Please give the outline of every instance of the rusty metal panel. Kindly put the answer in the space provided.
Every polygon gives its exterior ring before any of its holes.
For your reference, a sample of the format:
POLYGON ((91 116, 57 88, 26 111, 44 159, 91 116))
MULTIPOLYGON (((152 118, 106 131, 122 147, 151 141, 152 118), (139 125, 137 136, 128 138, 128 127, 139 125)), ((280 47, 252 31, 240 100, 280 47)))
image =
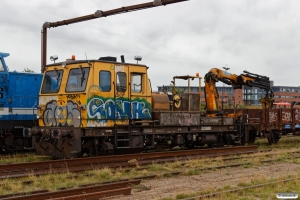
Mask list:
POLYGON ((185 126, 189 126, 190 124, 190 114, 188 113, 171 113, 171 116, 175 115, 173 116, 176 117, 176 115, 178 119, 178 123, 177 125, 185 126))
POLYGON ((201 125, 222 125, 222 118, 220 117, 202 117, 201 120, 201 125))
MULTIPOLYGON (((199 94, 191 93, 190 94, 190 111, 199 111, 200 98, 199 94)), ((182 93, 184 94, 180 94, 181 102, 181 104, 179 108, 174 107, 174 111, 188 111, 188 93, 182 93)))
MULTIPOLYGON (((267 109, 263 109, 261 113, 260 124, 261 128, 259 129, 263 130, 267 130, 268 129, 269 121, 269 111, 267 109)), ((277 119, 277 113, 276 115, 276 121, 277 119)))
POLYGON ((292 121, 292 109, 281 109, 281 123, 284 124, 290 124, 292 121))
POLYGON ((228 118, 228 117, 224 118, 223 117, 223 121, 224 125, 233 125, 234 123, 234 121, 232 117, 228 118))
POLYGON ((170 105, 168 96, 165 94, 160 94, 152 93, 152 110, 153 112, 160 111, 170 111, 170 105))
POLYGON ((234 123, 234 118, 230 117, 202 117, 201 120, 201 125, 233 125, 234 123))
POLYGON ((176 121, 176 119, 171 118, 170 112, 165 112, 161 113, 158 113, 159 115, 160 124, 163 125, 175 125, 176 123, 175 119, 176 121))
POLYGON ((256 118, 260 119, 261 118, 262 110, 263 109, 245 109, 244 111, 243 109, 243 114, 247 114, 249 118, 256 118))
POLYGON ((190 119, 190 125, 196 126, 200 126, 200 123, 201 117, 200 113, 191 113, 190 116, 191 116, 190 119))
MULTIPOLYGON (((241 111, 242 111, 243 116, 246 116, 244 117, 248 116, 248 118, 254 118, 259 119, 261 118, 262 110, 263 109, 237 109, 236 111, 237 113, 241 111)), ((224 109, 224 114, 227 114, 234 113, 234 109, 224 109)))
POLYGON ((234 113, 234 109, 223 109, 224 114, 227 114, 234 113))
POLYGON ((294 108, 292 112, 292 116, 294 116, 292 118, 294 123, 296 124, 300 124, 300 109, 296 108, 294 108))
POLYGON ((169 112, 163 112, 165 113, 160 113, 160 124, 163 125, 178 125, 176 126, 181 125, 181 126, 185 125, 189 125, 190 124, 186 124, 186 120, 184 115, 183 117, 183 113, 179 113, 175 112, 177 113, 169 112))
POLYGON ((262 112, 261 129, 265 131, 270 132, 270 131, 275 129, 277 130, 281 130, 282 128, 282 124, 281 111, 278 109, 263 109, 262 112))
POLYGON ((179 112, 161 112, 160 115, 160 124, 163 125, 172 125, 187 126, 194 125, 192 126, 199 125, 200 125, 200 113, 179 112))
POLYGON ((265 110, 266 112, 266 123, 269 124, 277 124, 281 123, 281 117, 280 117, 281 115, 280 110, 276 109, 267 109, 265 110))

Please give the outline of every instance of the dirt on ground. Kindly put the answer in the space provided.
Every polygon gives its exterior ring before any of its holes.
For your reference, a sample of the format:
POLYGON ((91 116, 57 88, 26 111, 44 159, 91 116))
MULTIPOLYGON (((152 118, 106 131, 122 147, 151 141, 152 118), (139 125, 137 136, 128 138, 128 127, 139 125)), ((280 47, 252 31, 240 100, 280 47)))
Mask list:
POLYGON ((262 166, 256 166, 247 168, 243 167, 236 167, 232 168, 220 169, 213 171, 202 172, 198 175, 186 176, 179 176, 167 178, 163 178, 152 180, 147 180, 142 182, 140 186, 132 189, 132 195, 125 196, 127 195, 108 198, 110 200, 120 199, 125 200, 147 200, 167 198, 175 198, 179 194, 189 194, 204 191, 220 188, 227 186, 235 186, 240 183, 249 183, 251 179, 256 178, 261 178, 265 177, 267 179, 274 178, 291 175, 296 177, 300 168, 300 164, 286 163, 273 163, 271 164, 266 164, 262 166))

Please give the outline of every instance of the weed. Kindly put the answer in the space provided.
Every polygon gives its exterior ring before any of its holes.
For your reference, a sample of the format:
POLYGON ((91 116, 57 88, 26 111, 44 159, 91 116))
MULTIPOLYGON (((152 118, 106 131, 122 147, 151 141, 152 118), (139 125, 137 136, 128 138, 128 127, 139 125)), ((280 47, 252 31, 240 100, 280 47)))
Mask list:
POLYGON ((151 190, 151 187, 141 184, 137 185, 131 185, 132 188, 137 190, 138 192, 143 191, 151 190))
POLYGON ((191 169, 189 170, 183 174, 191 176, 192 175, 199 175, 200 173, 200 171, 196 169, 191 169))
POLYGON ((177 194, 176 197, 176 199, 182 199, 189 198, 195 196, 192 194, 177 194))
POLYGON ((249 168, 253 166, 253 163, 244 163, 243 166, 245 168, 249 168))

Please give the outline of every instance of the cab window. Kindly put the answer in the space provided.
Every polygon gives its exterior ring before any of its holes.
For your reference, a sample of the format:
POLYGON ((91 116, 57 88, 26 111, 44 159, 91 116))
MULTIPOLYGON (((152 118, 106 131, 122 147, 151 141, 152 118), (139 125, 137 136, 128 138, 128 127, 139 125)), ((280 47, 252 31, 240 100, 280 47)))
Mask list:
POLYGON ((131 91, 134 92, 141 92, 142 84, 142 74, 137 74, 133 73, 131 76, 131 91))
POLYGON ((109 71, 100 71, 100 73, 99 78, 100 76, 99 84, 101 91, 106 92, 112 91, 111 90, 111 72, 109 71))
POLYGON ((127 88, 126 87, 126 73, 122 72, 117 72, 117 92, 125 92, 127 88))
POLYGON ((48 71, 45 73, 42 88, 41 93, 57 93, 59 90, 63 74, 63 70, 54 70, 52 71, 48 71))
POLYGON ((69 75, 67 84, 66 88, 66 92, 81 92, 85 91, 86 86, 89 74, 89 68, 73 68, 75 69, 71 69, 69 75))

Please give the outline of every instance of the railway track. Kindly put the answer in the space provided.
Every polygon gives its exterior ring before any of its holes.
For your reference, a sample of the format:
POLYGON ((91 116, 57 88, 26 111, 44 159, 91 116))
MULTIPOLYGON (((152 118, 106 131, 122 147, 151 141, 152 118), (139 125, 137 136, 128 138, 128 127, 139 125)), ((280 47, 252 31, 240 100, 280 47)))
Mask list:
MULTIPOLYGON (((226 168, 238 167, 253 164, 250 162, 242 162, 240 163, 228 164, 210 167, 196 168, 196 170, 201 171, 207 171, 226 168)), ((134 180, 138 180, 155 179, 161 177, 168 177, 175 176, 184 175, 184 170, 178 170, 180 171, 175 171, 162 174, 158 175, 153 175, 138 177, 134 178, 134 180)), ((208 195, 203 195, 200 197, 195 197, 195 199, 205 199, 215 197, 223 193, 230 192, 236 192, 243 189, 261 187, 265 185, 272 184, 274 183, 272 181, 271 183, 263 184, 252 186, 240 188, 232 190, 225 191, 213 193, 208 195)), ((61 199, 76 199, 80 198, 89 199, 88 196, 80 195, 69 196, 71 197, 68 196, 61 199)), ((280 161, 280 159, 270 159, 268 160, 260 161, 264 163, 280 161)), ((82 185, 79 187, 89 187, 97 184, 98 183, 95 183, 91 184, 82 185)), ((33 191, 34 194, 37 194, 44 193, 45 191, 41 192, 37 191, 33 191)), ((92 192, 91 197, 93 199, 93 195, 97 195, 97 193, 93 194, 92 192)), ((129 180, 122 180, 119 182, 124 182, 129 180)), ((286 179, 286 181, 293 180, 295 179, 286 179)), ((120 193, 119 193, 114 194, 113 192, 113 195, 120 195, 120 193)), ((124 193, 125 196, 129 193, 124 193)), ((63 194, 66 192, 62 192, 61 196, 63 194)), ((19 197, 19 198, 24 199, 23 197, 19 197)), ((0 199, 2 199, 2 196, 0 196, 0 199)), ((282 182, 282 179, 281 181, 278 182, 282 182)), ((12 200, 11 198, 8 199, 12 200)))
POLYGON ((239 147, 231 147, 221 148, 189 150, 181 151, 159 152, 151 153, 133 154, 101 157, 83 158, 64 160, 58 160, 38 162, 24 163, 8 164, 0 165, 1 170, 0 173, 0 179, 25 177, 29 175, 42 175, 52 173, 77 172, 80 172, 97 168, 102 168, 107 167, 111 168, 122 167, 127 167, 131 165, 135 165, 134 162, 139 161, 140 164, 144 164, 151 163, 154 161, 159 162, 169 162, 176 157, 176 160, 183 159, 189 159, 198 156, 202 157, 217 156, 226 156, 236 154, 240 154, 253 153, 258 152, 257 146, 243 146, 239 147))
MULTIPOLYGON (((204 171, 218 168, 233 167, 241 166, 246 164, 250 164, 250 162, 244 162, 240 163, 230 164, 223 165, 216 167, 207 167, 199 168, 198 170, 204 171)), ((223 157, 220 159, 224 162, 233 161, 238 160, 245 159, 248 157, 242 156, 236 157, 232 157, 228 156, 230 157, 223 157)), ((149 160, 145 162, 140 162, 139 160, 138 164, 139 167, 134 170, 146 170, 148 169, 147 165, 149 165, 149 161, 153 162, 150 160, 149 160), (140 166, 145 166, 143 167, 140 166)), ((174 161, 174 158, 167 158, 160 161, 156 161, 156 164, 174 161)), ((133 164, 129 165, 125 168, 122 170, 126 171, 130 171, 132 167, 136 167, 137 166, 136 164, 133 164)), ((33 183, 33 181, 31 180, 24 180, 20 182, 24 185, 28 185, 33 183)), ((156 178, 156 175, 149 175, 151 176, 143 177, 139 177, 137 178, 143 179, 147 179, 156 178)), ((173 172, 169 174, 165 174, 165 176, 173 175, 177 175, 181 173, 180 171, 176 171, 178 172, 173 172)), ((276 161, 276 159, 270 159, 266 160, 262 160, 261 162, 269 162, 276 161)), ((184 166, 189 162, 183 160, 180 165, 183 166, 184 166)), ((217 162, 221 160, 219 159, 213 159, 209 161, 212 162, 217 162)), ((78 176, 73 174, 68 177, 71 178, 69 179, 78 177, 78 176)), ((265 149, 267 150, 259 151, 260 152, 268 152, 272 150, 270 149, 265 149)), ((177 157, 176 161, 180 160, 177 157)), ((5 184, 0 183, 0 186, 5 184)), ((89 174, 85 175, 88 176, 89 176, 89 174)), ((253 157, 254 156, 250 157, 253 158, 253 157)), ((89 184, 92 185, 94 184, 89 184)))
MULTIPOLYGON (((206 167, 196 168, 196 170, 201 171, 206 171, 219 169, 226 168, 237 167, 242 166, 249 165, 253 164, 250 162, 252 161, 248 162, 243 161, 239 163, 224 163, 224 165, 220 165, 211 167, 206 167)), ((154 175, 139 177, 134 178, 138 180, 154 179, 160 177, 167 177, 172 176, 183 175, 185 174, 184 170, 178 170, 180 171, 175 171, 157 175, 154 175)), ((224 161, 230 161, 243 158, 248 158, 244 156, 240 156, 238 157, 224 158, 220 158, 224 161)), ((76 195, 72 195, 69 197, 64 199, 80 198, 89 199, 87 196, 86 198, 80 194, 76 195)), ((280 157, 279 159, 274 159, 262 160, 261 162, 265 163, 269 162, 280 161, 280 157)), ((78 187, 87 187, 102 184, 104 183, 91 183, 93 184, 82 185, 78 187)), ((37 194, 41 193, 45 193, 45 191, 34 191, 32 192, 37 194)), ((4 198, 6 196, 0 196, 0 199, 4 198)), ((91 196, 95 195, 99 195, 96 193, 95 194, 91 194, 91 196)), ((30 184, 30 180, 28 183, 23 183, 26 184, 30 184)), ((219 159, 215 159, 213 160, 219 161, 219 159)), ((120 180, 123 181, 129 181, 127 180, 120 180)), ((298 153, 296 152, 291 152, 294 153, 298 153)), ((268 151, 270 150, 266 150, 264 151, 268 151)), ((128 193, 124 193, 125 195, 128 193)))
POLYGON ((70 200, 73 199, 97 199, 111 196, 120 195, 127 195, 131 194, 131 186, 140 184, 141 180, 131 180, 129 181, 123 181, 112 183, 103 184, 90 186, 81 187, 77 188, 52 192, 43 190, 41 191, 36 191, 30 194, 23 193, 6 195, 0 195, 0 199, 7 200, 31 200, 58 199, 70 200))

